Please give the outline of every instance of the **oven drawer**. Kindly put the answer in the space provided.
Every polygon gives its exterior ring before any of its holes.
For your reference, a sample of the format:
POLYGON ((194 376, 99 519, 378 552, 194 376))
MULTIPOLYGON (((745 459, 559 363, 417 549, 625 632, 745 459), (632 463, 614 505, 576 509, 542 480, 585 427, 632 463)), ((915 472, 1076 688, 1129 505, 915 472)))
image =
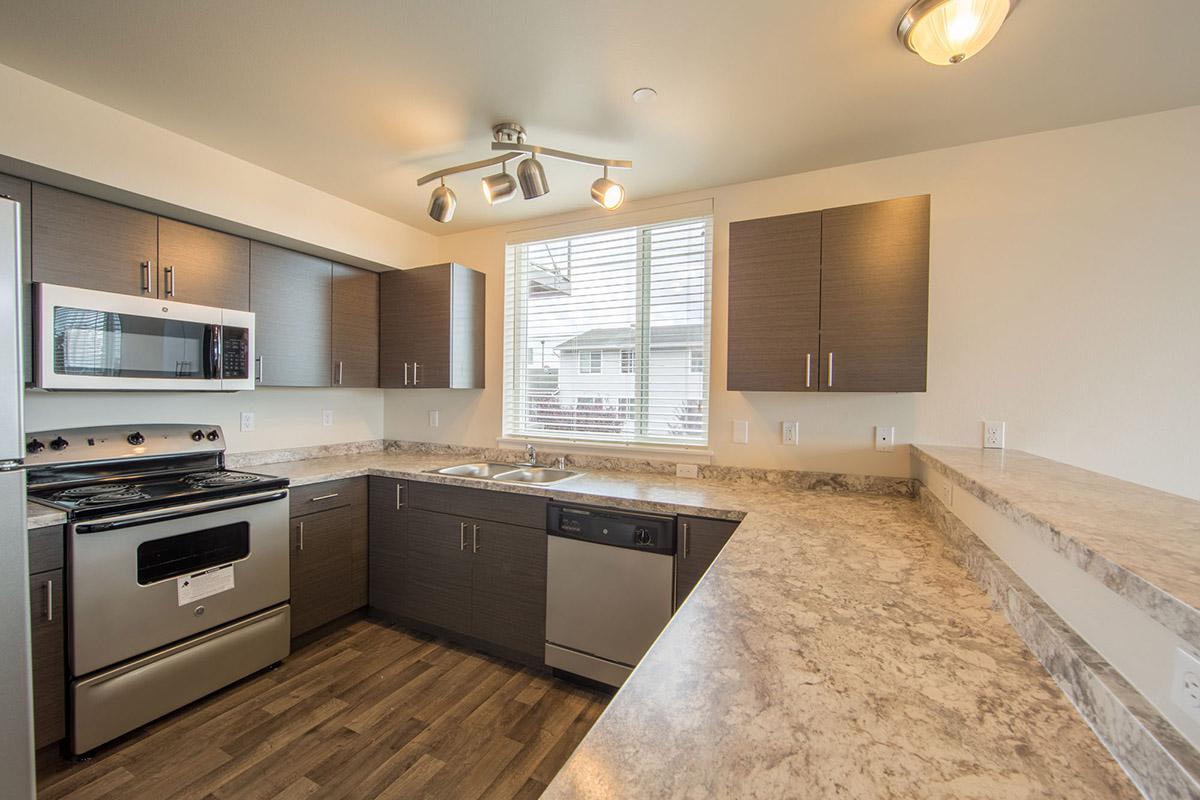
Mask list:
POLYGON ((290 651, 290 607, 283 605, 209 632, 71 684, 72 714, 70 741, 73 754, 83 753, 286 657, 290 651))
POLYGON ((68 627, 69 673, 77 678, 285 602, 290 598, 288 504, 286 492, 269 492, 229 499, 234 505, 171 518, 156 520, 97 530, 95 524, 81 523, 68 527, 68 579, 71 610, 68 627))
POLYGON ((365 505, 367 501, 367 477, 352 478, 292 487, 290 515, 295 517, 350 505, 365 505))

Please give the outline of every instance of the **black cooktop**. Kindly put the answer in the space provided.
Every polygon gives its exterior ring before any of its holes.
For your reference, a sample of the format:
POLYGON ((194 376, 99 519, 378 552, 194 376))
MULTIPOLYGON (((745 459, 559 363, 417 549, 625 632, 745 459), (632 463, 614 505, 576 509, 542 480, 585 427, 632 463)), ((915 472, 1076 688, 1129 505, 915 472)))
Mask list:
POLYGON ((76 483, 70 486, 30 487, 29 498, 41 504, 67 512, 70 519, 92 518, 146 509, 168 507, 211 499, 287 487, 288 479, 217 468, 179 474, 122 475, 91 482, 76 483))

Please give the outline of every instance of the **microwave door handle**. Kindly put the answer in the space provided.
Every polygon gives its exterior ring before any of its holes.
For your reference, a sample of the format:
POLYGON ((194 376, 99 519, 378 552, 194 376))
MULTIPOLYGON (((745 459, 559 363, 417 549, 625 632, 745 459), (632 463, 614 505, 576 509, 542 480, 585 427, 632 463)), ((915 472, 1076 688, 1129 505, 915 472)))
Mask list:
POLYGON ((222 377, 221 363, 222 341, 222 326, 217 324, 208 325, 207 335, 208 339, 208 362, 205 377, 209 379, 218 379, 222 377))

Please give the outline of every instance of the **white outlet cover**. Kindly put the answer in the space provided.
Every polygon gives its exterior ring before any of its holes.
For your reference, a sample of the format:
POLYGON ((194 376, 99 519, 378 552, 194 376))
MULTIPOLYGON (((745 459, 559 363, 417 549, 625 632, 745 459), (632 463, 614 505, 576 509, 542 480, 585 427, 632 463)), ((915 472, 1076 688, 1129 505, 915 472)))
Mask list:
POLYGON ((1005 446, 1005 441, 1006 423, 1002 421, 984 421, 984 440, 983 447, 991 449, 1003 449, 1005 446))
POLYGON ((740 444, 747 444, 749 439, 749 421, 734 420, 733 423, 733 442, 740 444))
POLYGON ((786 421, 782 423, 782 443, 786 445, 798 445, 799 441, 799 421, 786 421))
POLYGON ((875 450, 882 452, 892 452, 894 448, 895 430, 894 426, 887 426, 877 425, 875 428, 875 450))
POLYGON ((698 465, 694 464, 688 464, 678 463, 676 469, 676 477, 695 479, 699 477, 698 469, 698 465))
POLYGON ((439 410, 430 410, 428 413, 429 427, 434 428, 439 427, 439 410))
POLYGON ((1172 682, 1172 701, 1194 721, 1200 724, 1200 659, 1182 649, 1176 649, 1173 681, 1172 682))
POLYGON ((322 422, 323 426, 332 426, 334 423, 334 414, 333 410, 323 410, 322 415, 322 422))
POLYGON ((240 412, 240 432, 251 432, 255 430, 255 412, 240 412))

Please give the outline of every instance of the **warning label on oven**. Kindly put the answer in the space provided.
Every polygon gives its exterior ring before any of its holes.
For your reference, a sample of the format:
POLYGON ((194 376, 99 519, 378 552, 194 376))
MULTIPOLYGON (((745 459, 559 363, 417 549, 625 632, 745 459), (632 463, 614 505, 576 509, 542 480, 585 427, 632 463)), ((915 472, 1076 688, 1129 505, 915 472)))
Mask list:
POLYGON ((232 563, 224 566, 211 568, 204 571, 177 578, 178 605, 181 606, 234 588, 234 567, 232 563))

